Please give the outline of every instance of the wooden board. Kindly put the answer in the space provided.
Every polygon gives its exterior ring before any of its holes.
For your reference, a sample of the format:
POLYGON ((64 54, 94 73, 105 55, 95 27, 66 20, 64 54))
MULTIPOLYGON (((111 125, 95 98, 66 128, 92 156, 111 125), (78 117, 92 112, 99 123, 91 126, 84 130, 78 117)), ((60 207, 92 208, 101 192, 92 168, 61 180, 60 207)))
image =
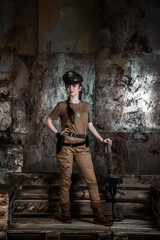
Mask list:
MULTIPOLYGON (((60 213, 60 210, 59 203, 53 202, 48 202, 48 200, 16 200, 15 203, 15 216, 34 214, 44 214, 49 215, 51 214, 56 215, 60 213)), ((150 204, 146 203, 144 206, 144 203, 124 203, 121 202, 117 203, 119 210, 123 215, 127 217, 131 217, 148 218, 148 215, 149 217, 151 213, 150 210, 150 204)), ((90 201, 86 200, 73 200, 75 201, 71 203, 71 213, 74 217, 76 213, 76 217, 83 216, 88 216, 93 214, 90 205, 90 201)), ((111 203, 107 203, 103 202, 103 211, 105 215, 112 215, 112 208, 111 203)))
POLYGON ((9 205, 10 195, 12 192, 12 190, 13 188, 7 185, 0 185, 0 239, 6 239, 6 234, 8 227, 8 221, 9 205))
POLYGON ((7 240, 6 233, 2 231, 0 231, 0 240, 7 240))
MULTIPOLYGON (((58 173, 45 173, 41 174, 37 173, 6 173, 5 176, 5 181, 9 186, 16 185, 20 186, 21 185, 34 185, 49 186, 53 184, 60 184, 60 174, 58 173)), ((123 179, 123 186, 126 187, 130 187, 130 186, 134 187, 135 185, 139 187, 143 187, 146 186, 150 187, 151 185, 154 186, 155 184, 160 185, 160 176, 158 175, 114 175, 114 177, 122 177, 123 179)), ((84 179, 82 178, 82 174, 73 174, 72 177, 72 181, 73 185, 77 185, 78 184, 82 185, 84 184, 85 185, 84 179)), ((105 176, 96 175, 98 183, 103 186, 105 176)))
MULTIPOLYGON (((8 234, 17 234, 38 233, 44 233, 49 232, 48 236, 55 232, 60 233, 61 236, 79 236, 82 234, 91 234, 89 235, 95 234, 103 236, 109 236, 113 235, 113 240, 119 239, 117 237, 122 237, 135 236, 134 240, 135 239, 139 239, 143 236, 160 237, 160 231, 156 227, 155 223, 151 221, 138 220, 130 219, 124 220, 121 222, 115 223, 111 228, 100 225, 96 225, 92 223, 93 219, 91 218, 72 219, 72 224, 64 224, 56 219, 50 219, 52 218, 44 219, 40 218, 38 219, 20 219, 16 222, 12 224, 8 230, 8 234)), ((108 238, 103 238, 106 239, 108 238)))
MULTIPOLYGON (((34 188, 30 187, 30 188, 19 190, 16 191, 16 198, 19 199, 50 199, 55 201, 59 201, 59 188, 57 189, 51 188, 53 189, 42 189, 34 188)), ((150 195, 149 188, 142 190, 137 188, 135 193, 135 190, 125 190, 125 196, 124 196, 119 193, 116 194, 115 198, 117 201, 130 202, 150 202, 150 195)), ((74 189, 72 189, 70 195, 71 199, 81 199, 88 200, 90 199, 88 190, 87 186, 86 188, 84 188, 80 186, 78 188, 74 189)), ((111 199, 111 195, 110 194, 107 190, 104 190, 100 192, 101 201, 102 200, 109 200, 111 199)))
POLYGON ((158 226, 160 227, 160 187, 158 186, 151 186, 150 191, 151 189, 151 193, 152 209, 152 214, 156 221, 158 226))
POLYGON ((0 231, 6 231, 8 227, 8 222, 5 220, 0 220, 0 231))

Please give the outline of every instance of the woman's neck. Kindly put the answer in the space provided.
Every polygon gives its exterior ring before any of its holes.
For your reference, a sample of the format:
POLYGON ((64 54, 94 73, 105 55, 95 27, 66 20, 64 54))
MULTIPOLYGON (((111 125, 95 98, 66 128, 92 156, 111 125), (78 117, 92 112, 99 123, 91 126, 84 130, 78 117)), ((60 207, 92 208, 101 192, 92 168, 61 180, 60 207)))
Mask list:
POLYGON ((79 103, 80 101, 79 96, 73 96, 75 97, 70 97, 69 102, 72 103, 79 103))

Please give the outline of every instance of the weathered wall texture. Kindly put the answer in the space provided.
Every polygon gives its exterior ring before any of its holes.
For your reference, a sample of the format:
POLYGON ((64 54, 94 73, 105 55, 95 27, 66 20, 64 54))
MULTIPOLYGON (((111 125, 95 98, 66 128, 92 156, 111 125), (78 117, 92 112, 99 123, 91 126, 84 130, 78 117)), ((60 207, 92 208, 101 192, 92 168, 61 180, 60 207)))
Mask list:
MULTIPOLYGON (((52 132, 45 126, 44 127, 44 122, 50 113, 56 105, 58 101, 62 101, 68 98, 61 77, 68 69, 73 69, 79 72, 83 75, 86 80, 83 85, 84 89, 83 94, 83 99, 84 99, 92 104, 93 102, 93 91, 95 78, 94 55, 92 54, 88 54, 82 55, 76 54, 54 53, 47 56, 44 54, 39 57, 39 63, 38 92, 37 123, 37 146, 31 148, 26 145, 26 160, 24 166, 24 171, 28 171, 28 169, 34 169, 34 171, 44 171, 48 172, 59 171, 59 168, 56 159, 56 153, 55 146, 56 138, 52 132)), ((60 125, 58 119, 54 123, 56 127, 60 130, 60 125)))
MULTIPOLYGON (((160 63, 159 58, 160 48, 159 44, 160 38, 160 2, 155 0, 151 1, 101 0, 78 0, 74 1, 68 0, 24 0, 0 0, 0 95, 0 164, 2 180, 5 171, 46 172, 59 171, 55 156, 55 137, 43 123, 58 101, 64 101, 67 97, 61 77, 69 68, 75 70, 82 74, 84 78, 83 99, 91 103, 94 124, 102 136, 111 137, 113 141, 113 158, 116 173, 151 174, 160 174, 159 164, 160 154, 159 136, 160 132, 159 98, 160 86, 160 63)), ((91 145, 96 172, 104 174, 106 170, 104 151, 104 145, 95 141, 95 145, 92 137, 91 145)), ((58 119, 55 123, 58 129, 60 128, 58 119)))
MULTIPOLYGON (((160 127, 160 78, 159 74, 160 64, 160 47, 158 43, 160 40, 160 23, 158 19, 160 19, 160 5, 159 1, 129 1, 117 0, 115 1, 103 0, 100 5, 99 12, 100 19, 99 24, 99 44, 97 53, 96 72, 96 97, 95 101, 96 105, 95 110, 97 116, 95 120, 96 126, 104 136, 109 136, 113 138, 113 151, 115 163, 115 172, 122 173, 149 174, 155 174, 160 172, 160 145, 159 141, 160 127)), ((104 150, 99 151, 99 145, 96 145, 96 169, 101 169, 104 164, 104 160, 102 157, 104 150)))
MULTIPOLYGON (((98 14, 96 5, 96 1, 90 0, 87 1, 83 0, 72 1, 68 0, 49 1, 39 0, 39 24, 38 47, 38 84, 37 97, 38 101, 37 106, 37 145, 31 148, 26 145, 24 167, 24 171, 42 171, 49 172, 60 171, 56 159, 56 153, 55 146, 56 138, 52 132, 44 126, 44 122, 50 113, 59 101, 67 100, 67 96, 62 78, 63 74, 70 69, 78 72, 83 75, 84 79, 83 99, 93 105, 93 94, 95 79, 95 52, 97 48, 97 24, 98 14)), ((55 121, 56 127, 60 128, 59 121, 55 121)), ((74 171, 78 170, 74 165, 74 171)), ((93 147, 93 140, 91 144, 93 147)))
POLYGON ((22 171, 24 158, 23 146, 26 144, 31 144, 35 143, 36 124, 35 111, 36 113, 35 102, 36 65, 37 45, 37 19, 36 15, 37 9, 37 1, 24 1, 18 0, 14 1, 8 0, 1 0, 0 3, 0 167, 2 176, 7 171, 22 171))

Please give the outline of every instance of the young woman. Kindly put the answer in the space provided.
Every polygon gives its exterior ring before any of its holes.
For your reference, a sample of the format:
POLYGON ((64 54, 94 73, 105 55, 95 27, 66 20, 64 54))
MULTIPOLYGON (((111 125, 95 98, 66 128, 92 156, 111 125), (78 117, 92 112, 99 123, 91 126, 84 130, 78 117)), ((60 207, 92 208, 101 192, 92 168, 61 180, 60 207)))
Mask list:
POLYGON ((50 129, 56 135, 58 139, 57 146, 57 158, 60 168, 60 204, 62 212, 62 222, 67 223, 71 223, 70 214, 70 204, 69 189, 71 185, 72 165, 74 160, 80 169, 83 176, 87 184, 91 202, 91 207, 93 211, 94 217, 94 223, 109 226, 113 225, 113 222, 105 218, 102 212, 101 207, 99 192, 95 175, 90 151, 88 145, 87 137, 87 133, 88 129, 97 139, 103 143, 107 143, 112 145, 112 141, 108 138, 104 139, 99 135, 92 122, 90 107, 89 103, 85 102, 81 100, 81 94, 82 86, 81 84, 83 80, 82 76, 74 71, 67 71, 63 76, 63 80, 66 86, 66 90, 68 95, 68 100, 66 101, 59 102, 50 114, 45 123, 50 129), (61 125, 62 130, 60 134, 53 124, 53 120, 54 120, 60 115, 61 125))

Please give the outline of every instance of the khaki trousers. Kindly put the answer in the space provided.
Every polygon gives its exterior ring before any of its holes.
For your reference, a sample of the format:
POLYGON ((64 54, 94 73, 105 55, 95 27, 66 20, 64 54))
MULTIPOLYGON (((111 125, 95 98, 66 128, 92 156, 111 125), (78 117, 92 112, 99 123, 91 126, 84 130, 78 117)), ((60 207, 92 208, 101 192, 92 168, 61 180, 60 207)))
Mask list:
POLYGON ((89 148, 84 144, 83 146, 72 147, 68 146, 63 146, 61 152, 57 154, 57 160, 59 164, 60 170, 60 202, 66 202, 70 200, 69 191, 71 184, 71 180, 72 170, 73 160, 75 161, 79 168, 85 180, 86 184, 87 184, 91 202, 100 202, 100 199, 98 187, 96 178, 90 152, 89 148))

